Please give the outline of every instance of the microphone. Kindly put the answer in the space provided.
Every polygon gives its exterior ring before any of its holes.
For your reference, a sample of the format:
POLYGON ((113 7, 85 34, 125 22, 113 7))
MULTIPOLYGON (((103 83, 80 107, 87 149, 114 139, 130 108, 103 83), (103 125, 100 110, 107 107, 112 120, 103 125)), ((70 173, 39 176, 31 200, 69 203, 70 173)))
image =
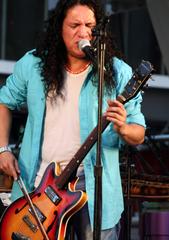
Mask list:
POLYGON ((85 53, 87 59, 93 61, 95 60, 95 54, 94 50, 91 45, 90 41, 86 39, 83 39, 79 41, 78 44, 78 48, 85 53))

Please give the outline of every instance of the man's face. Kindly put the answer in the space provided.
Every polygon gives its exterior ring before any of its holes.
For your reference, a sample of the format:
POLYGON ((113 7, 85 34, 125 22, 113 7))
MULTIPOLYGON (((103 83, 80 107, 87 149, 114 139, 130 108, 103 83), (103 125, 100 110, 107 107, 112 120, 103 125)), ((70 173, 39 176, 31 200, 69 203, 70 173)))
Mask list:
POLYGON ((62 33, 63 40, 67 49, 68 57, 80 58, 84 58, 85 54, 81 51, 79 50, 78 46, 78 42, 82 39, 86 39, 90 41, 92 38, 92 30, 96 24, 96 21, 94 13, 88 6, 84 5, 76 5, 68 10, 65 18, 63 22, 62 33))

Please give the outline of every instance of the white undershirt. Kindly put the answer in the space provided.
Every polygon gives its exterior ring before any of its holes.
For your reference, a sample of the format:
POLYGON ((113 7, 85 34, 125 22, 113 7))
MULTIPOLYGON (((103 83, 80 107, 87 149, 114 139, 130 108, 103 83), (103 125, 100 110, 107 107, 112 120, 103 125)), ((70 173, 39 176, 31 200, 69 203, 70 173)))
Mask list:
POLYGON ((80 134, 79 111, 79 107, 78 107, 80 91, 83 83, 86 77, 89 67, 84 72, 77 74, 73 74, 66 72, 65 88, 63 89, 64 99, 58 96, 56 102, 51 102, 50 98, 47 98, 46 103, 46 112, 44 130, 44 140, 42 146, 42 162, 35 181, 35 187, 37 187, 43 175, 46 168, 50 162, 55 162, 60 164, 62 169, 66 166, 80 147, 81 143, 80 142, 80 134))

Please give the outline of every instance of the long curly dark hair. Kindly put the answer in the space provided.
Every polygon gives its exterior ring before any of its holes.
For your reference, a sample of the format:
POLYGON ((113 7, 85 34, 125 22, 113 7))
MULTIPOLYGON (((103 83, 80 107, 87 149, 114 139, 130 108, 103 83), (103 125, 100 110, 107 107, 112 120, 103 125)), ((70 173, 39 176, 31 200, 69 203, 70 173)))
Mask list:
MULTIPOLYGON (((64 86, 64 66, 67 62, 67 52, 62 36, 62 27, 64 19, 68 10, 72 7, 78 4, 88 6, 95 13, 96 23, 99 23, 103 17, 103 12, 101 6, 97 0, 60 0, 57 4, 55 9, 53 10, 49 19, 45 22, 43 31, 40 36, 36 49, 34 56, 41 58, 40 66, 41 74, 42 78, 45 83, 45 88, 47 96, 50 91, 52 91, 55 97, 59 95, 62 96, 62 90, 64 86)), ((114 41, 112 38, 111 34, 108 34, 107 39, 107 48, 105 60, 106 71, 105 72, 105 83, 106 89, 110 92, 115 85, 114 77, 114 72, 112 68, 112 57, 116 56, 120 57, 120 53, 117 49, 114 41)), ((96 68, 93 68, 93 73, 96 74, 96 68)))

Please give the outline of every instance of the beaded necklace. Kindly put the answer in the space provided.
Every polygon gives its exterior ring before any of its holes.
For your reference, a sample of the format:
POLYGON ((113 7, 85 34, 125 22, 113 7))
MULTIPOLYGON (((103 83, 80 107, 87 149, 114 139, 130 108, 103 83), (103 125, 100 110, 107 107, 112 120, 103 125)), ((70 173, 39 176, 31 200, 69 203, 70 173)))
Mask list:
POLYGON ((90 62, 86 64, 82 69, 77 71, 73 71, 66 65, 64 66, 66 71, 72 74, 79 74, 86 70, 89 66, 90 64, 90 62))

